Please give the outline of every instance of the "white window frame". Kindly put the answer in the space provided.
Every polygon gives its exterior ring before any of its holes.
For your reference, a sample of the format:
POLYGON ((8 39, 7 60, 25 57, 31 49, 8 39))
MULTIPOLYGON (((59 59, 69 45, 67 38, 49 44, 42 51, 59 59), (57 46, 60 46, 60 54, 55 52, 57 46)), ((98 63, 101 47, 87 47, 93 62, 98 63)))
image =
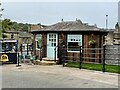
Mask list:
POLYGON ((68 34, 67 37, 67 52, 81 52, 79 51, 69 51, 68 47, 68 43, 71 42, 77 42, 81 44, 80 46, 82 46, 82 34, 68 34), (74 39, 73 41, 71 40, 74 39))
POLYGON ((35 40, 36 46, 36 50, 40 50, 41 49, 37 48, 37 42, 40 37, 42 40, 42 34, 36 34, 35 40))

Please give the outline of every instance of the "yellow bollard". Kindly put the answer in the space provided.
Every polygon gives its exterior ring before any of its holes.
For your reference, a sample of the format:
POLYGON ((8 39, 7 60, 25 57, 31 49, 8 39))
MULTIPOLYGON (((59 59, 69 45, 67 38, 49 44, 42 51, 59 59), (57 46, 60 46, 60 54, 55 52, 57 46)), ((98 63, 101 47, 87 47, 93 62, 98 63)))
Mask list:
POLYGON ((1 57, 1 60, 0 61, 5 62, 9 61, 8 58, 9 57, 5 54, 4 53, 1 57))

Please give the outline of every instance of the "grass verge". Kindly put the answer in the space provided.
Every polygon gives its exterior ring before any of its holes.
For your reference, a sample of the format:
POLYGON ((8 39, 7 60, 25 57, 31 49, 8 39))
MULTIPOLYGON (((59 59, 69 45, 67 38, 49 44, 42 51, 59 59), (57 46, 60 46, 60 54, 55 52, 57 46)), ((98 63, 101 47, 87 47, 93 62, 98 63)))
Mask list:
MULTIPOLYGON (((103 65, 101 64, 85 63, 82 63, 82 69, 87 69, 91 70, 102 71, 103 65)), ((120 66, 116 65, 105 65, 105 72, 118 73, 120 74, 120 66)), ((80 66, 79 62, 69 62, 64 66, 69 67, 79 68, 80 66)))

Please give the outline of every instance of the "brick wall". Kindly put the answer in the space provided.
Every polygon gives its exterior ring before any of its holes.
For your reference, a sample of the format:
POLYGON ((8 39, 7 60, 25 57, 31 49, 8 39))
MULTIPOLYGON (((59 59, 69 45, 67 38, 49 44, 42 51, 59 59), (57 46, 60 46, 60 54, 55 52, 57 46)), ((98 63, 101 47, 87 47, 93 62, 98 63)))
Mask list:
POLYGON ((105 58, 106 64, 109 64, 116 65, 120 64, 120 45, 106 45, 105 55, 106 53, 105 58))

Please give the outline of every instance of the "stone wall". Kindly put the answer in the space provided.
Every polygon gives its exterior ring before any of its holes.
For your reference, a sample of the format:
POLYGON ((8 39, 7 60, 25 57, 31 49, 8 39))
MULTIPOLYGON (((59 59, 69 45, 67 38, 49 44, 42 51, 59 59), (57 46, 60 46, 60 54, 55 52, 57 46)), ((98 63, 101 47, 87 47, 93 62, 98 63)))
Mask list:
POLYGON ((120 45, 106 45, 105 56, 105 60, 106 64, 118 65, 119 64, 120 66, 120 45))

